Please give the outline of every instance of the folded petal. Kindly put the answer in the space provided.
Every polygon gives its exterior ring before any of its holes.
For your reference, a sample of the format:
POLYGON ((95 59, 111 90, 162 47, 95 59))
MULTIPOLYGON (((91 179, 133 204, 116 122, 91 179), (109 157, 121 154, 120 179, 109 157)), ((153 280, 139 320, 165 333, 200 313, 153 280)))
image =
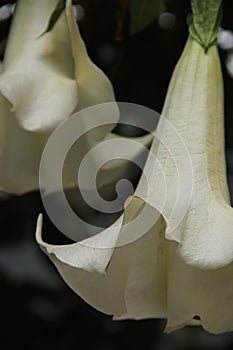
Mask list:
MULTIPOLYGON (((111 269, 111 273, 106 274, 106 270, 110 259, 113 252, 113 248, 103 248, 100 246, 95 247, 95 243, 92 238, 85 242, 64 246, 54 246, 44 243, 41 237, 42 221, 39 217, 37 229, 37 240, 41 247, 49 256, 68 285, 86 301, 98 309, 108 314, 114 314, 118 315, 125 312, 124 293, 125 280, 127 271, 123 267, 124 263, 120 258, 116 258, 116 264, 111 269), (119 270, 119 263, 122 268, 119 270)), ((100 239, 104 246, 109 246, 109 229, 101 234, 100 239)), ((120 227, 120 222, 115 225, 116 230, 113 239, 110 235, 114 246, 120 227)))
MULTIPOLYGON (((128 233, 127 224, 136 217, 138 212, 144 204, 141 200, 134 198, 126 208, 125 214, 119 218, 117 222, 98 235, 78 243, 64 246, 55 246, 46 244, 41 237, 42 223, 40 217, 38 221, 37 232, 37 240, 41 247, 49 256, 68 285, 86 301, 100 311, 113 315, 117 318, 131 318, 162 317, 166 317, 166 265, 163 247, 162 237, 158 236, 153 229, 137 240, 133 240, 135 233, 131 232, 131 242, 125 245, 119 244, 119 239, 124 240, 128 233), (144 254, 146 248, 147 254, 144 254), (126 224, 126 231, 124 228, 126 224)), ((156 225, 163 226, 163 224, 160 220, 156 225)), ((152 209, 151 207, 148 212, 150 216, 152 209)))
POLYGON ((44 145, 48 137, 48 133, 36 133, 28 131, 22 129, 15 118, 14 113, 10 111, 10 103, 0 94, 0 170, 0 191, 17 194, 37 189, 39 185, 38 176, 41 153, 42 153, 44 145))

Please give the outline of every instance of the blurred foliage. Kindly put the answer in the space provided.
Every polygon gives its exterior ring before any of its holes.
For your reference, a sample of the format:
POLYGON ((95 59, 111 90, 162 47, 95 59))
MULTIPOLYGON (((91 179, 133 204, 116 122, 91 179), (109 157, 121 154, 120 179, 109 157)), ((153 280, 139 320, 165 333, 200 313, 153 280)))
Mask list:
POLYGON ((158 18, 161 13, 165 10, 165 0, 129 0, 130 18, 130 34, 132 35, 144 29, 149 25, 156 19, 158 18))
MULTIPOLYGON (((159 15, 165 10, 165 0, 123 0, 124 5, 127 6, 129 5, 130 19, 130 34, 133 35, 138 32, 144 29, 160 16, 159 15)), ((64 0, 59 0, 49 20, 48 25, 44 33, 51 31, 59 18, 61 14, 64 10, 66 1, 64 0)), ((73 1, 73 3, 77 3, 77 1, 73 1)))

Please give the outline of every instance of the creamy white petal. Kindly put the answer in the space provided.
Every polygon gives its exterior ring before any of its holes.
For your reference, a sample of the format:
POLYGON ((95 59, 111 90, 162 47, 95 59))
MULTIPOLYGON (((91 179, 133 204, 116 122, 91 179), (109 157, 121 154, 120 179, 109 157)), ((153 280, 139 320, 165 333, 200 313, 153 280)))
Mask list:
MULTIPOLYGON (((131 319, 160 318, 167 318, 167 278, 166 274, 167 268, 167 261, 166 242, 164 236, 164 227, 165 223, 160 216, 160 219, 153 225, 149 231, 144 233, 141 237, 132 242, 127 245, 116 249, 125 249, 127 252, 127 258, 129 261, 129 267, 127 276, 127 280, 125 288, 125 293, 126 313, 121 315, 120 319, 131 319)), ((139 199, 135 197, 132 201, 128 209, 132 211, 131 215, 135 215, 137 206, 141 205, 139 199)), ((147 208, 149 216, 152 216, 154 211, 152 207, 148 206, 147 208)), ((126 236, 133 233, 126 228, 123 232, 124 232, 126 236)))
POLYGON ((90 106, 106 102, 111 102, 115 101, 114 91, 110 82, 106 75, 91 61, 89 57, 84 43, 81 37, 74 15, 72 8, 72 0, 67 0, 66 5, 66 12, 68 27, 69 27, 70 37, 73 54, 75 70, 75 75, 78 87, 79 103, 77 107, 77 111, 90 106))
MULTIPOLYGON (((49 256, 68 285, 85 300, 99 310, 109 314, 115 314, 117 315, 125 312, 124 294, 126 273, 125 264, 124 260, 121 257, 116 259, 116 265, 111 268, 111 273, 106 274, 106 270, 113 251, 113 249, 105 249, 101 248, 97 249, 90 246, 93 240, 81 244, 77 243, 67 246, 55 246, 49 245, 43 242, 41 237, 42 223, 41 217, 40 219, 39 217, 37 229, 37 240, 43 249, 49 256)), ((109 243, 107 232, 106 230, 102 235, 105 240, 109 243)))
MULTIPOLYGON (((136 217, 138 212, 143 204, 141 200, 134 198, 126 209, 124 215, 111 228, 118 227, 113 235, 109 228, 96 236, 78 243, 65 246, 54 246, 46 244, 41 237, 41 219, 39 219, 37 229, 37 240, 41 247, 49 256, 68 285, 85 300, 97 309, 106 313, 114 315, 117 318, 132 318, 161 317, 166 317, 166 265, 163 245, 166 241, 154 231, 156 230, 151 230, 137 240, 125 245, 121 245, 114 249, 118 244, 119 239, 128 234, 128 230, 124 229, 124 225, 136 217), (113 248, 105 248, 112 246, 108 243, 113 243, 113 248), (146 248, 147 254, 144 254, 146 248)), ((163 226, 161 220, 155 224, 159 227, 163 226)))
MULTIPOLYGON (((171 133, 171 131, 163 121, 159 123, 156 134, 166 140, 165 145, 155 139, 152 145, 150 154, 145 167, 145 173, 150 173, 149 186, 152 190, 152 195, 146 198, 147 202, 158 209, 164 195, 160 190, 162 182, 161 171, 154 162, 154 156, 162 168, 166 183, 166 196, 164 206, 161 211, 168 224, 172 227, 173 210, 176 204, 180 188, 187 186, 190 177, 192 177, 192 186, 191 201, 187 205, 186 215, 177 227, 172 231, 166 234, 166 238, 180 243, 178 251, 186 263, 202 268, 211 269, 219 268, 230 264, 233 260, 233 211, 229 204, 229 196, 226 178, 226 168, 224 155, 223 110, 223 90, 220 64, 216 47, 212 46, 206 54, 202 47, 190 37, 175 70, 169 88, 162 114, 177 129, 177 135, 171 133), (175 160, 182 159, 183 150, 178 141, 181 135, 190 157, 192 168, 192 173, 187 173, 186 178, 182 178, 175 160), (168 153, 171 144, 173 148, 173 154, 168 153)), ((146 193, 146 185, 142 178, 135 194, 141 197, 146 193)))
POLYGON ((77 105, 77 89, 74 74, 73 60, 68 28, 66 21, 65 12, 61 15, 54 27, 51 31, 41 36, 45 29, 55 5, 54 0, 42 0, 38 1, 28 0, 21 0, 17 3, 17 7, 8 40, 4 61, 3 71, 0 77, 0 91, 9 101, 12 105, 12 108, 19 123, 25 130, 37 131, 39 132, 52 129, 69 116, 77 105))
POLYGON ((22 129, 15 118, 14 113, 10 111, 10 103, 0 94, 0 170, 0 191, 17 194, 37 189, 39 185, 38 180, 39 164, 44 145, 49 135, 46 133, 34 133, 22 129))
POLYGON ((212 333, 216 334, 229 331, 233 331, 233 268, 233 263, 223 268, 214 270, 205 270, 190 266, 183 262, 176 253, 177 248, 177 244, 172 242, 168 242, 168 248, 167 252, 168 260, 167 279, 168 283, 167 288, 167 308, 168 320, 166 329, 167 333, 186 325, 193 316, 199 316, 203 328, 212 333))
POLYGON ((103 249, 93 249, 82 245, 76 244, 65 247, 64 246, 65 254, 64 256, 63 247, 50 246, 42 242, 41 235, 42 224, 41 219, 38 220, 37 235, 38 242, 43 248, 55 265, 63 278, 68 285, 85 300, 99 310, 103 311, 108 314, 124 312, 125 308, 124 301, 124 277, 120 279, 120 275, 125 273, 123 268, 124 262, 119 258, 116 264, 111 275, 105 275, 105 270, 109 261, 112 251, 103 249), (72 251, 72 254, 67 254, 67 249, 72 251), (49 248, 51 250, 51 254, 47 253, 49 248), (120 265, 122 269, 118 270, 120 265), (94 270, 96 267, 97 271, 94 270), (97 272, 98 270, 101 274, 97 272))
MULTIPOLYGON (((42 35, 46 28, 50 17, 56 5, 53 0, 42 0, 38 2, 30 0, 19 0, 8 40, 3 65, 1 62, 0 89, 1 98, 0 107, 1 131, 3 135, 1 142, 1 164, 6 164, 2 168, 0 183, 1 190, 19 194, 33 190, 38 189, 39 165, 42 152, 51 132, 74 111, 101 102, 114 101, 114 93, 111 83, 104 74, 91 61, 88 56, 72 13, 71 4, 67 5, 68 16, 64 11, 51 31, 42 35), (81 97, 82 102, 78 103, 81 97)), ((85 141, 85 149, 89 149, 92 140, 95 144, 104 138, 113 128, 115 124, 110 124, 88 134, 85 141)), ((117 106, 111 110, 118 121, 118 110, 117 106)), ((64 186, 71 187, 66 181, 64 186)))
MULTIPOLYGON (((117 246, 119 242, 120 238, 124 240, 128 235, 128 229, 123 226, 136 217, 138 212, 143 204, 141 200, 134 198, 126 209, 124 215, 113 226, 96 236, 80 242, 65 246, 55 246, 49 245, 42 241, 41 234, 42 222, 40 217, 37 228, 37 241, 55 264, 64 279, 69 285, 73 289, 89 303, 99 310, 112 314, 117 317, 128 317, 133 318, 152 317, 155 315, 162 317, 166 317, 166 266, 164 262, 165 254, 163 247, 165 240, 161 243, 162 236, 154 235, 154 230, 147 232, 137 240, 132 240, 129 244, 117 246), (145 259, 145 250, 147 250, 145 259), (111 228, 115 228, 114 232, 111 228), (158 255, 154 254, 158 251, 158 255)), ((160 220, 157 224, 160 228, 162 224, 160 220)), ((135 234, 131 231, 132 239, 135 234)))

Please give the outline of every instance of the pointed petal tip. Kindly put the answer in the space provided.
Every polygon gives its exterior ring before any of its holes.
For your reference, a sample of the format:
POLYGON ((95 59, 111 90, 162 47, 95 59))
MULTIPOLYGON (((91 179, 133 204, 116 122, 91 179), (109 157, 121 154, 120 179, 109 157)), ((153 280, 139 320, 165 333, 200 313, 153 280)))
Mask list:
POLYGON ((192 318, 186 321, 181 323, 177 323, 169 324, 169 321, 167 324, 164 330, 164 333, 169 334, 186 326, 202 326, 201 321, 192 318))

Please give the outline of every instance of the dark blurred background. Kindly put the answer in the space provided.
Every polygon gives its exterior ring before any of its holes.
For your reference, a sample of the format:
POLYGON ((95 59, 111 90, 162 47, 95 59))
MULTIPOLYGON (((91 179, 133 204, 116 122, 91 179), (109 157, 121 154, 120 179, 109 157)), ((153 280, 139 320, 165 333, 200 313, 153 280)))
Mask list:
MULTIPOLYGON (((233 332, 216 336, 208 334, 200 328, 187 327, 168 335, 163 334, 165 320, 122 321, 113 322, 110 317, 97 312, 83 301, 67 287, 45 255, 40 250, 34 240, 35 225, 38 213, 44 212, 38 191, 17 197, 0 194, 0 301, 1 305, 0 322, 0 345, 2 349, 49 350, 71 349, 122 350, 131 348, 152 350, 157 349, 233 349, 233 332)), ((79 23, 91 58, 109 77, 113 84, 118 101, 132 102, 144 105, 161 112, 164 99, 171 74, 184 46, 188 33, 187 24, 190 20, 189 0, 171 0, 167 2, 166 12, 144 29, 133 36, 129 35, 129 13, 126 0, 82 0, 77 7, 79 23)), ((233 199, 233 65, 233 43, 233 38, 233 0, 224 0, 222 28, 228 32, 222 32, 219 42, 222 64, 225 88, 226 144, 229 188, 233 199)), ((2 60, 13 11, 13 6, 4 6, 15 1, 0 1, 0 54, 2 60)), ((65 238, 57 232, 47 220, 46 225, 51 241, 65 243, 65 238)))

